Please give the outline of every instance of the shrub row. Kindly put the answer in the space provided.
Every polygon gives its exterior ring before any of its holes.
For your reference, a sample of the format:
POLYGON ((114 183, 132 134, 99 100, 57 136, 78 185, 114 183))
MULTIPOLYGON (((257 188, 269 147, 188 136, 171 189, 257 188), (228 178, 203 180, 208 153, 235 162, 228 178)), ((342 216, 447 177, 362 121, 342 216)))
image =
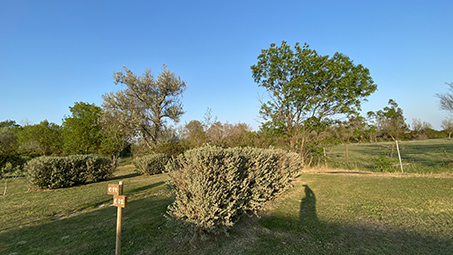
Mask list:
POLYGON ((202 238, 207 234, 225 232, 230 227, 244 214, 256 213, 263 205, 277 194, 285 190, 289 185, 290 180, 297 174, 301 166, 301 161, 298 154, 274 149, 240 148, 223 149, 218 147, 209 146, 187 151, 166 166, 170 177, 169 183, 175 193, 175 202, 169 206, 168 214, 189 229, 195 238, 202 238))
POLYGON ((24 166, 26 178, 31 184, 40 188, 59 188, 72 186, 85 183, 89 180, 95 181, 95 182, 103 180, 111 176, 116 168, 116 162, 108 158, 88 155, 74 155, 66 157, 54 157, 44 156, 32 159, 24 166))
POLYGON ((162 154, 157 154, 147 155, 139 158, 133 161, 133 163, 139 173, 144 174, 150 174, 148 175, 158 174, 164 172, 165 168, 165 166, 168 162, 170 158, 170 157, 165 154, 160 153, 162 154))

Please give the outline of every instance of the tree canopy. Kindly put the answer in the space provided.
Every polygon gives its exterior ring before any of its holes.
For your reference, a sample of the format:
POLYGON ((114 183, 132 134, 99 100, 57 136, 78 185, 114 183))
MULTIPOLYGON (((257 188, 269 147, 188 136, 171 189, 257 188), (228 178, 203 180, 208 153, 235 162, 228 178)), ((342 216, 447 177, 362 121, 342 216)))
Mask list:
POLYGON ((180 77, 169 71, 164 64, 163 70, 159 76, 155 79, 151 73, 151 69, 146 69, 144 75, 136 75, 124 66, 122 71, 114 73, 115 84, 124 84, 127 88, 114 93, 108 93, 103 96, 104 99, 103 108, 105 112, 105 121, 112 124, 125 135, 131 137, 141 137, 149 149, 159 141, 162 136, 167 120, 178 122, 180 117, 184 112, 180 99, 186 88, 186 84, 180 77))
POLYGON ((77 154, 82 153, 86 154, 96 152, 99 148, 101 141, 101 133, 100 135, 101 125, 102 109, 99 107, 92 104, 81 102, 76 102, 73 107, 69 107, 72 115, 64 118, 63 124, 64 150, 69 154, 77 154))
POLYGON ((393 99, 389 99, 387 106, 380 110, 375 113, 373 112, 369 112, 368 115, 370 118, 375 118, 376 122, 378 135, 385 137, 389 137, 393 140, 397 140, 401 139, 401 138, 408 127, 406 123, 405 124, 405 119, 403 115, 403 111, 393 99))
POLYGON ((269 98, 267 102, 262 101, 260 114, 264 120, 263 127, 286 136, 290 138, 291 148, 295 147, 296 140, 300 140, 302 150, 307 135, 314 130, 316 126, 323 125, 328 119, 341 114, 354 114, 360 111, 361 102, 378 88, 373 82, 368 69, 361 65, 355 65, 351 59, 345 55, 337 52, 332 56, 322 56, 312 49, 306 43, 302 46, 297 42, 293 50, 284 40, 280 46, 271 44, 269 49, 263 49, 258 57, 258 64, 251 66, 252 74, 255 82, 268 91, 269 98))

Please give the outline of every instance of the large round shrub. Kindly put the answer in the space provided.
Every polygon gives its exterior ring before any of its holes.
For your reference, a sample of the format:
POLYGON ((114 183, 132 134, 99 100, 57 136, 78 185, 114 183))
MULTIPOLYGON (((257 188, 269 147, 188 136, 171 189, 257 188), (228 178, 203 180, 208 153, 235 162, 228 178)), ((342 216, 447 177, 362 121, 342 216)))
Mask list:
POLYGON ((167 166, 170 178, 169 183, 175 194, 175 202, 169 206, 168 214, 191 230, 196 238, 202 237, 207 233, 213 233, 224 232, 230 227, 243 215, 247 213, 256 213, 265 203, 287 188, 291 179, 296 175, 301 165, 301 161, 297 154, 280 150, 248 148, 240 148, 224 149, 217 147, 206 146, 201 148, 190 150, 179 156, 167 166))

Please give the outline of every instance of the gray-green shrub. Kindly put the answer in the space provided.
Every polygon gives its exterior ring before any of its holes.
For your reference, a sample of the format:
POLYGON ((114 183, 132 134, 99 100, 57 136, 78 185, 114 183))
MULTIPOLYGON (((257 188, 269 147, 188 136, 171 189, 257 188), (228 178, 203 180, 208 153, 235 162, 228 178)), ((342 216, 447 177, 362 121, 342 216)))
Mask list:
POLYGON ((217 147, 206 146, 201 148, 190 150, 179 156, 167 166, 170 178, 169 183, 175 194, 175 201, 168 209, 168 214, 193 232, 194 238, 203 238, 206 234, 224 232, 236 222, 243 214, 256 213, 268 201, 287 188, 291 179, 296 175, 301 166, 301 161, 296 153, 288 153, 282 150, 249 148, 238 148, 224 149, 217 147))
POLYGON ((86 183, 87 180, 98 181, 103 180, 111 176, 116 168, 116 162, 110 159, 97 156, 85 155, 74 155, 66 157, 53 157, 45 156, 32 159, 24 166, 26 179, 33 185, 40 188, 59 188, 72 186, 86 183))
POLYGON ((139 173, 144 174, 148 174, 150 175, 162 173, 165 169, 165 165, 169 162, 170 157, 165 154, 159 153, 161 154, 154 154, 146 155, 144 156, 134 160, 133 163, 139 173))

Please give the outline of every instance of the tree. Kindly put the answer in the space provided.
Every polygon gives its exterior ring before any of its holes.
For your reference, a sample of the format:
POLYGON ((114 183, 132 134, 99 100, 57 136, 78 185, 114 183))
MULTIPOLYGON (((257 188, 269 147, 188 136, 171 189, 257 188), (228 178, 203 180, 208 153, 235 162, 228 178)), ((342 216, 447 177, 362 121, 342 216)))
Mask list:
POLYGON ((374 117, 376 121, 377 131, 379 135, 385 138, 389 137, 393 140, 397 140, 401 138, 404 133, 408 128, 407 124, 405 123, 405 119, 403 115, 403 111, 393 99, 388 100, 388 106, 384 107, 383 110, 380 110, 375 113, 370 111, 368 114, 370 117, 374 117))
POLYGON ((15 121, 11 120, 4 120, 6 121, 1 121, 0 124, 0 128, 6 127, 7 128, 19 127, 21 125, 18 125, 15 121))
POLYGON ((361 65, 356 65, 345 55, 337 52, 332 57, 320 55, 306 44, 302 47, 297 42, 293 50, 284 40, 280 46, 271 44, 269 49, 263 49, 258 57, 258 64, 251 66, 254 81, 267 90, 270 100, 262 103, 260 114, 264 121, 262 126, 273 132, 281 134, 289 138, 291 148, 295 149, 297 140, 299 141, 302 154, 306 154, 306 142, 312 132, 323 124, 327 118, 333 118, 339 115, 356 114, 360 109, 361 103, 368 96, 376 90, 377 86, 373 81, 370 75, 369 70, 361 65))
POLYGON ((446 84, 449 88, 450 93, 440 94, 436 94, 436 96, 440 99, 440 103, 441 109, 446 110, 452 113, 453 113, 453 82, 449 83, 446 83, 446 84))
POLYGON ((446 118, 446 119, 442 121, 441 126, 443 129, 448 135, 448 139, 451 139, 451 136, 453 132, 453 118, 446 118))
POLYGON ((178 123, 180 116, 184 113, 180 98, 186 87, 186 83, 178 76, 168 70, 164 64, 162 73, 155 79, 151 74, 151 69, 146 69, 144 75, 136 75, 130 70, 123 66, 123 71, 114 73, 115 84, 123 84, 127 86, 126 90, 121 90, 115 93, 108 93, 103 96, 104 99, 103 108, 105 112, 105 118, 115 125, 122 134, 131 137, 141 137, 148 148, 152 149, 159 141, 166 125, 167 118, 178 123))
POLYGON ((201 146, 205 143, 207 139, 205 130, 205 126, 199 121, 197 120, 193 120, 186 124, 182 130, 182 134, 183 138, 187 140, 189 143, 191 148, 192 147, 197 147, 201 146))
POLYGON ((4 127, 0 127, 0 154, 5 154, 16 153, 16 152, 18 145, 18 138, 16 134, 7 127, 6 126, 4 127))
POLYGON ((420 139, 428 139, 430 138, 429 135, 432 129, 432 125, 428 122, 424 121, 420 121, 422 120, 415 118, 413 119, 412 120, 412 128, 414 132, 415 138, 420 139))
POLYGON ((61 127, 58 125, 45 120, 36 125, 28 125, 21 127, 21 130, 17 133, 19 134, 20 148, 23 153, 29 154, 42 155, 59 154, 62 149, 61 138, 61 127))
POLYGON ((62 126, 63 126, 63 131, 64 149, 69 154, 88 154, 97 152, 101 143, 101 125, 102 109, 99 107, 92 104, 81 102, 76 102, 73 107, 69 107, 72 115, 64 118, 62 126))

